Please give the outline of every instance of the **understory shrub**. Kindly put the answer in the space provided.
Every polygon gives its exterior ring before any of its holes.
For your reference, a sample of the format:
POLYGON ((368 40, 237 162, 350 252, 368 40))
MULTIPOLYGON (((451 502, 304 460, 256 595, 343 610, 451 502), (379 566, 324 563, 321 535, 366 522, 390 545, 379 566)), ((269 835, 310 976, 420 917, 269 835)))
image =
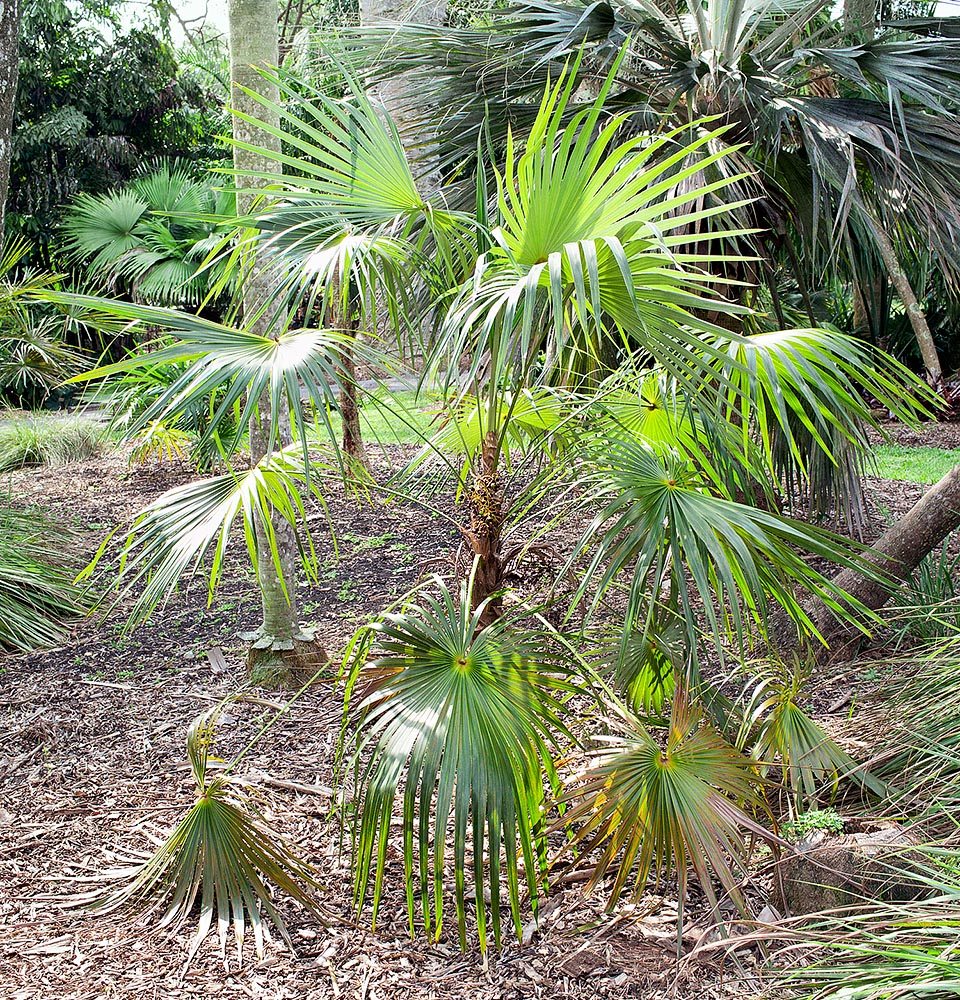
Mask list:
POLYGON ((64 636, 66 622, 83 612, 79 591, 72 585, 72 573, 49 560, 51 527, 33 511, 18 511, 0 503, 0 647, 26 650, 55 644, 64 636))

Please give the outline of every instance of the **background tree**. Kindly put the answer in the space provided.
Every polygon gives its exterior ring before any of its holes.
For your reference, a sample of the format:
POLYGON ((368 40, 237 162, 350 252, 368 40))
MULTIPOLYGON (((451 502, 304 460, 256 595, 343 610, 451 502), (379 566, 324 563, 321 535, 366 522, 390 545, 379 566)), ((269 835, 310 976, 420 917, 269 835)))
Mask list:
MULTIPOLYGON (((266 72, 279 64, 276 1, 272 0, 231 0, 229 5, 230 39, 231 103, 233 112, 234 166, 238 176, 237 209, 241 217, 264 205, 257 203, 264 183, 257 178, 270 170, 272 162, 258 146, 280 154, 280 141, 257 124, 256 116, 279 102, 279 90, 266 72), (258 102, 255 95, 260 95, 266 103, 258 102)), ((300 551, 294 524, 274 513, 272 525, 264 523, 265 512, 261 510, 257 522, 258 575, 264 620, 253 638, 249 663, 251 671, 263 676, 288 674, 302 653, 309 663, 315 654, 311 636, 301 631, 297 602, 297 567, 300 551)), ((275 277, 249 246, 239 287, 245 326, 257 336, 278 338, 286 320, 274 294, 275 277)), ((252 467, 293 442, 288 398, 279 401, 264 399, 249 419, 249 442, 252 467)), ((271 125, 278 121, 273 111, 271 125)))
POLYGON ((17 88, 19 59, 18 52, 18 43, 21 13, 20 0, 3 0, 0 4, 0 246, 3 242, 5 210, 9 179, 12 150, 13 121, 17 88))
POLYGON ((103 193, 133 176, 146 163, 159 156, 208 161, 227 156, 215 137, 226 128, 219 101, 197 78, 179 71, 175 55, 159 24, 152 30, 122 30, 117 9, 94 3, 69 5, 58 0, 26 0, 19 40, 20 57, 7 226, 13 232, 27 236, 34 243, 37 260, 48 269, 55 265, 55 229, 66 203, 79 192, 103 193))

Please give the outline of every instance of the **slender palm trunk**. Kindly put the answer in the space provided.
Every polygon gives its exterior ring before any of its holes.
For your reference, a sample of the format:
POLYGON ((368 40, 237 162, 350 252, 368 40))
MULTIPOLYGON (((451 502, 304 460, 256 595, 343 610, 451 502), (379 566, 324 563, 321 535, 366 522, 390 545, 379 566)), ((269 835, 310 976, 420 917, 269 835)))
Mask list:
POLYGON ((848 31, 863 31, 868 40, 874 40, 876 29, 876 5, 875 0, 844 0, 843 7, 843 20, 844 28, 848 31))
MULTIPOLYGON (((294 528, 284 519, 274 513, 269 526, 259 521, 256 526, 258 549, 258 579, 262 602, 263 622, 255 634, 247 663, 252 676, 260 680, 283 681, 294 667, 306 666, 317 656, 312 646, 307 650, 300 648, 312 638, 301 632, 296 599, 298 549, 294 528), (268 536, 272 533, 278 557, 276 561, 268 536)), ((279 104, 279 91, 257 71, 278 65, 276 0, 230 0, 229 6, 232 101, 234 110, 264 120, 271 112, 244 91, 254 91, 279 104)), ((262 306, 271 302, 273 289, 269 271, 253 259, 243 285, 243 312, 254 332, 271 337, 278 332, 276 311, 262 306)), ((251 461, 254 465, 268 455, 272 436, 274 447, 283 447, 292 441, 289 406, 281 404, 276 431, 271 435, 269 403, 264 401, 249 425, 251 461)), ((279 140, 235 115, 232 132, 236 141, 280 152, 279 140)), ((275 163, 269 157, 235 146, 233 163, 238 171, 274 171, 275 163)), ((238 193, 238 212, 242 215, 250 211, 257 197, 255 192, 238 193)), ((241 175, 237 184, 249 187, 257 182, 241 175)))
POLYGON ((489 430, 482 445, 479 470, 469 496, 470 528, 467 536, 474 551, 475 563, 471 606, 475 609, 488 598, 492 598, 486 606, 480 620, 482 626, 489 625, 501 617, 503 610, 501 596, 494 596, 504 587, 505 569, 502 547, 502 530, 505 517, 502 479, 498 469, 499 443, 496 433, 489 430))
POLYGON ((21 0, 0 0, 0 246, 3 242, 5 210, 11 165, 13 125, 18 78, 18 43, 21 14, 21 0))
POLYGON ((922 308, 912 287, 890 239, 879 223, 873 225, 873 234, 887 273, 902 301, 919 347, 926 371, 927 380, 931 386, 939 391, 943 388, 943 372, 934 340, 922 308))
MULTIPOLYGON (((340 355, 343 378, 339 401, 342 424, 342 449, 350 464, 359 471, 364 470, 369 472, 370 467, 362 435, 356 382, 357 374, 354 353, 352 347, 345 347, 340 355)), ((349 304, 342 319, 342 330, 352 338, 356 336, 357 324, 352 315, 349 304)))

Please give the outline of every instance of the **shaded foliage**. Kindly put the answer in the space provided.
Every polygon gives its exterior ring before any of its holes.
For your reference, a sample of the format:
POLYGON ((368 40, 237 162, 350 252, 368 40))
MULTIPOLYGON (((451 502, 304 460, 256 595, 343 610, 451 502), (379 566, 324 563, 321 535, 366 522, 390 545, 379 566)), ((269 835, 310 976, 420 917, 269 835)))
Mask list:
POLYGON ((41 263, 52 266, 50 245, 63 205, 78 192, 100 193, 131 177, 142 164, 157 156, 176 156, 203 161, 223 156, 213 137, 226 125, 218 102, 196 76, 180 73, 172 47, 161 30, 123 30, 116 10, 90 0, 78 7, 58 0, 29 0, 25 3, 20 38, 20 73, 15 116, 7 230, 36 240, 41 263))

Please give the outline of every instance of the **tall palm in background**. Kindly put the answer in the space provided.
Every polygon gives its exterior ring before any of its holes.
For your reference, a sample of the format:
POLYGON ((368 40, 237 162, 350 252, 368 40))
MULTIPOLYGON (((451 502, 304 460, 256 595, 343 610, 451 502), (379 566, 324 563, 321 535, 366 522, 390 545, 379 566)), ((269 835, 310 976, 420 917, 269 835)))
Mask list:
POLYGON ((451 29, 412 24, 367 27, 354 34, 354 55, 375 80, 398 73, 431 82, 421 90, 423 115, 437 131, 444 155, 449 163, 471 159, 482 134, 503 141, 508 126, 531 121, 544 81, 570 55, 583 50, 577 81, 585 84, 603 75, 625 45, 629 56, 619 62, 611 107, 632 111, 632 128, 669 127, 710 115, 727 128, 690 158, 697 160, 725 147, 731 155, 703 167, 705 178, 724 177, 731 182, 722 197, 745 202, 729 211, 744 231, 737 244, 759 257, 759 265, 736 267, 733 276, 769 281, 776 311, 781 261, 800 285, 811 325, 815 325, 811 291, 828 275, 847 275, 866 288, 878 268, 889 274, 909 313, 930 380, 939 381, 942 373, 924 317, 901 264, 903 258, 933 248, 939 264, 955 281, 960 271, 960 38, 949 21, 916 19, 894 25, 870 40, 844 30, 829 0, 754 0, 745 4, 713 0, 659 6, 651 0, 573 1, 532 0, 495 11, 481 29, 451 29))

